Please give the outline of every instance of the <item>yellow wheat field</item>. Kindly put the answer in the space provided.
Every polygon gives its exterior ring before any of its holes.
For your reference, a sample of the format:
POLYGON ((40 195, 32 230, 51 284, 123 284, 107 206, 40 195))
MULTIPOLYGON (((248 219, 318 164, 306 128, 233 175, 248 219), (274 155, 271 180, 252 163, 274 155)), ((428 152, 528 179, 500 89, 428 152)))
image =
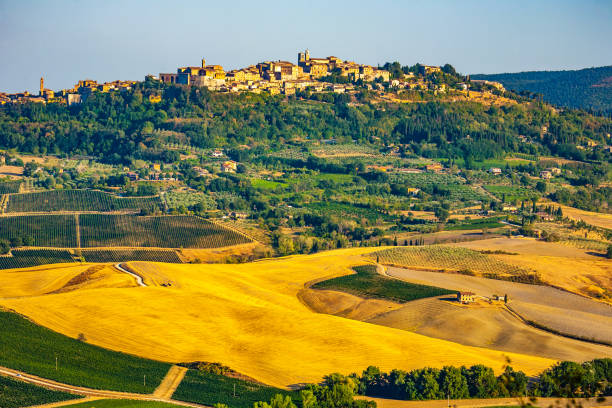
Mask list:
POLYGON ((0 286, 0 305, 26 315, 38 323, 73 337, 81 333, 93 344, 142 356, 171 362, 196 361, 221 362, 240 372, 266 383, 278 386, 320 381, 323 375, 333 372, 347 373, 360 371, 374 364, 385 370, 396 368, 409 369, 426 366, 485 364, 500 370, 509 356, 514 367, 533 375, 554 362, 548 359, 465 346, 396 329, 314 312, 299 301, 298 294, 310 281, 348 273, 351 265, 364 263, 361 253, 372 252, 372 248, 356 248, 235 265, 191 265, 131 263, 130 267, 142 275, 150 287, 125 286, 125 276, 106 268, 95 273, 96 283, 90 287, 78 277, 87 267, 67 267, 52 270, 0 271, 0 282, 10 282, 0 286), (70 281, 78 283, 70 288, 64 286, 70 281))

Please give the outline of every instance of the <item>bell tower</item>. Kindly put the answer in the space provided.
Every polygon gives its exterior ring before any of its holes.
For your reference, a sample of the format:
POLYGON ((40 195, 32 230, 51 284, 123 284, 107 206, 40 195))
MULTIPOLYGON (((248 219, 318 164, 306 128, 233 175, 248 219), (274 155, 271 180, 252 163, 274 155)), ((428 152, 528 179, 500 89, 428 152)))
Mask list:
POLYGON ((44 79, 42 76, 40 79, 40 88, 39 95, 42 96, 43 96, 44 90, 44 79))
POLYGON ((205 62, 205 58, 202 58, 201 62, 201 66, 203 69, 206 65, 205 62))

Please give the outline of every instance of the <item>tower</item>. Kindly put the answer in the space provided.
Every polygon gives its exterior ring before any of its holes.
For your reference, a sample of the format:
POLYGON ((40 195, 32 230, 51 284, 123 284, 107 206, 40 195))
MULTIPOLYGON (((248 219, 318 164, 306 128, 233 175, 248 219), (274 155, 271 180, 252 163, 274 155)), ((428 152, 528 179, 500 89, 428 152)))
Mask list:
POLYGON ((205 66, 205 58, 202 58, 201 63, 202 68, 206 67, 205 66))
POLYGON ((310 54, 308 49, 306 49, 305 52, 305 59, 306 61, 310 60, 310 54))
POLYGON ((40 79, 40 88, 39 95, 42 96, 43 96, 44 90, 44 79, 42 76, 40 79))

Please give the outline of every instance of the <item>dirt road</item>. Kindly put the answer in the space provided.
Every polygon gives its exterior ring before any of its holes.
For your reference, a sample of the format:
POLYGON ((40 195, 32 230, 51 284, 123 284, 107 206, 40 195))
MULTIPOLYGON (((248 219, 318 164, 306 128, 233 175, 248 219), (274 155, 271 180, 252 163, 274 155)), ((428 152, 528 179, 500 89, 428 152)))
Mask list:
POLYGON ((157 389, 153 394, 142 394, 95 389, 70 385, 39 377, 16 370, 4 367, 0 367, 0 375, 6 376, 21 381, 53 390, 67 392, 88 397, 112 399, 121 399, 164 402, 170 403, 181 406, 197 408, 205 408, 206 406, 198 404, 172 400, 170 397, 182 379, 186 371, 179 367, 173 366, 157 389))

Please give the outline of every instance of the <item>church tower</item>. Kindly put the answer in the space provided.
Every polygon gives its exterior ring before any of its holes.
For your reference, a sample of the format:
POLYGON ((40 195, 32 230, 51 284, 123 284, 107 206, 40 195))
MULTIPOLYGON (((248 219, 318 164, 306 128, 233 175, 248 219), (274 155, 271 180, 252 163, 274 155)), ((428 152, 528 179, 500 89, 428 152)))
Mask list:
POLYGON ((44 79, 42 76, 40 79, 40 90, 39 95, 42 96, 43 96, 44 92, 44 79))
POLYGON ((204 68, 205 68, 206 64, 205 66, 205 58, 202 58, 201 63, 201 67, 204 68))

